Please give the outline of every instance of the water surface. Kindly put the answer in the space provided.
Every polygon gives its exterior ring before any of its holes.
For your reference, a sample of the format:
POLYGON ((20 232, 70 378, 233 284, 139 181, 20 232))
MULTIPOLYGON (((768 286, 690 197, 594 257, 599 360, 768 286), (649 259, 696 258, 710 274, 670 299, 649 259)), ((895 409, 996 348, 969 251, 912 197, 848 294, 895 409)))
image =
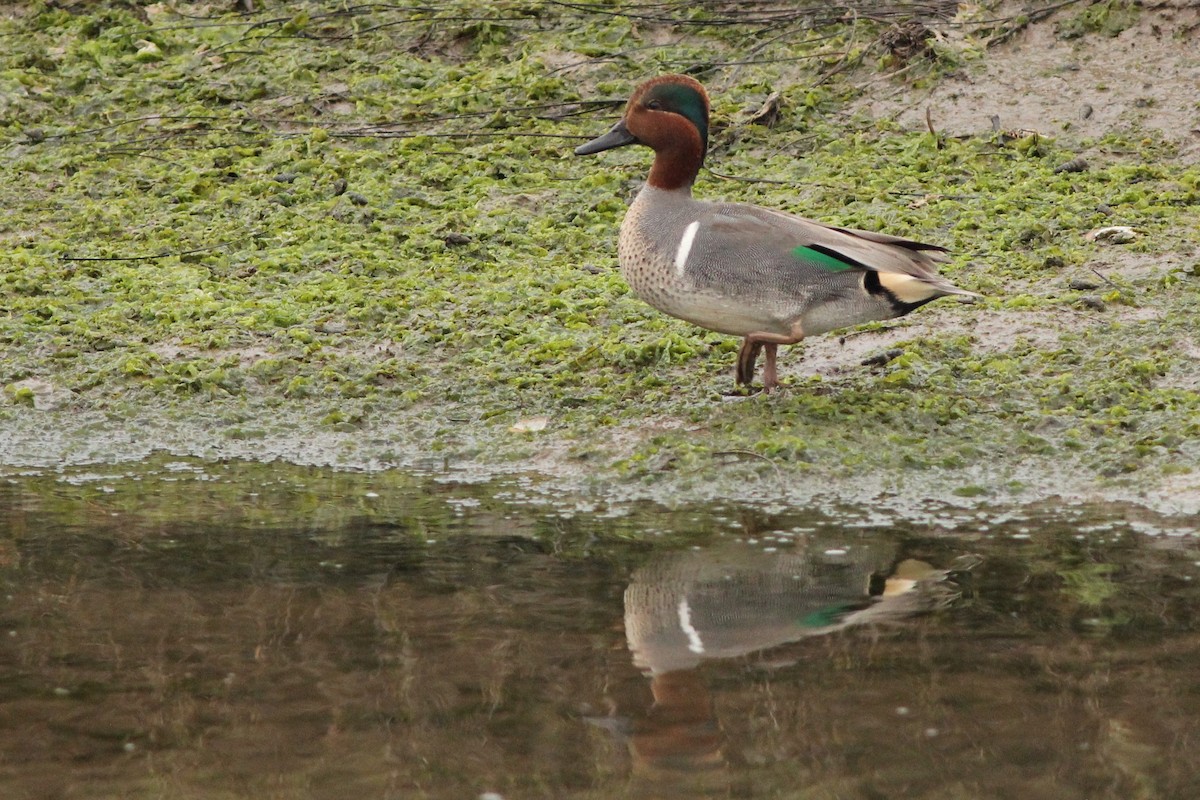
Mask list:
POLYGON ((547 497, 532 479, 461 485, 448 476, 338 473, 271 465, 159 461, 132 468, 11 476, 0 481, 0 797, 9 798, 785 798, 1179 798, 1200 796, 1199 546, 1196 527, 1120 506, 932 511, 923 521, 891 519, 873 509, 607 508, 598 500, 547 497))

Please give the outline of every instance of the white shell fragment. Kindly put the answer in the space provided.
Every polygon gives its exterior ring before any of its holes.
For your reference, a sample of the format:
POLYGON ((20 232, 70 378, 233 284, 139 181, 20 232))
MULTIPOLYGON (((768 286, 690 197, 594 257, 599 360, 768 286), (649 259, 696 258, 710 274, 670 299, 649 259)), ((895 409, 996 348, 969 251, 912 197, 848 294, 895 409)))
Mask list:
POLYGON ((1133 228, 1128 226, 1108 226, 1094 229, 1084 234, 1084 238, 1090 241, 1112 244, 1125 244, 1135 240, 1137 235, 1133 228))
POLYGON ((521 433, 539 432, 543 430, 548 426, 550 419, 546 415, 521 419, 509 428, 510 432, 521 433))

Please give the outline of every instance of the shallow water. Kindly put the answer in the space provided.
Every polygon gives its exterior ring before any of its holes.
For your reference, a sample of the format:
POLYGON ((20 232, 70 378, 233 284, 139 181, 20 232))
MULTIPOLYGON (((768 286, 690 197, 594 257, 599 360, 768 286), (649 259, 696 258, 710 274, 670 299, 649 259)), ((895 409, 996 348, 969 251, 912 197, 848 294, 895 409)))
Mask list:
POLYGON ((157 460, 135 467, 0 478, 0 797, 9 798, 695 798, 1179 798, 1200 796, 1199 532, 1192 523, 1159 519, 1122 506, 959 511, 933 508, 924 520, 891 519, 870 509, 606 508, 600 501, 557 498, 528 478, 473 485, 446 476, 336 473, 276 466, 157 460))

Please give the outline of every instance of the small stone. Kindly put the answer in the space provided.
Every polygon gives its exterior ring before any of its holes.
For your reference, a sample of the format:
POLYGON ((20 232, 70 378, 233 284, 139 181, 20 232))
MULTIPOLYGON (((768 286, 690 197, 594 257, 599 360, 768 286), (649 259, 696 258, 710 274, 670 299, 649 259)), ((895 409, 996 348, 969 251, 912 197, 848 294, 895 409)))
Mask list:
POLYGON ((346 195, 352 204, 359 206, 366 206, 369 202, 365 196, 356 192, 348 192, 346 195))
POLYGON ((1087 308, 1095 311, 1102 312, 1107 310, 1105 303, 1099 298, 1095 296, 1089 295, 1080 298, 1080 303, 1087 308))
POLYGON ((1069 282, 1069 288, 1078 291, 1091 291, 1099 288, 1099 284, 1096 282, 1091 280, 1080 278, 1076 278, 1069 282))
POLYGON ((1088 167, 1088 162, 1083 157, 1077 157, 1066 162, 1053 170, 1054 174, 1084 172, 1088 167))
POLYGON ((903 354, 905 350, 898 348, 894 348, 869 357, 860 362, 864 366, 883 366, 903 354))

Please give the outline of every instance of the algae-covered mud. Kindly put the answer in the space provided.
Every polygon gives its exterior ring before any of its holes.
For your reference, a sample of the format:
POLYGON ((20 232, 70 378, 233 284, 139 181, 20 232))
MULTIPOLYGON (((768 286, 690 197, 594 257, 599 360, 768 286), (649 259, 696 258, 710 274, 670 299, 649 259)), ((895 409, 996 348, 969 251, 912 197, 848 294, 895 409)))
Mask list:
POLYGON ((626 496, 881 499, 900 504, 929 495, 968 504, 1050 497, 1127 497, 1175 513, 1200 507, 1197 308, 1200 171, 1196 158, 1196 9, 1170 3, 920 4, 576 4, 534 1, 403 6, 326 3, 187 3, 14 3, 0 11, 0 459, 9 469, 139 458, 157 450, 215 458, 238 456, 365 468, 437 464, 476 476, 535 469, 572 488, 626 496), (615 267, 615 230, 649 163, 644 150, 576 160, 571 148, 609 127, 636 81, 669 70, 703 79, 715 100, 711 152, 696 193, 783 208, 840 225, 882 230, 951 247, 947 278, 985 297, 973 306, 941 301, 897 322, 850 330, 792 347, 780 358, 785 391, 774 397, 727 398, 736 341, 659 315, 629 294, 615 267))

